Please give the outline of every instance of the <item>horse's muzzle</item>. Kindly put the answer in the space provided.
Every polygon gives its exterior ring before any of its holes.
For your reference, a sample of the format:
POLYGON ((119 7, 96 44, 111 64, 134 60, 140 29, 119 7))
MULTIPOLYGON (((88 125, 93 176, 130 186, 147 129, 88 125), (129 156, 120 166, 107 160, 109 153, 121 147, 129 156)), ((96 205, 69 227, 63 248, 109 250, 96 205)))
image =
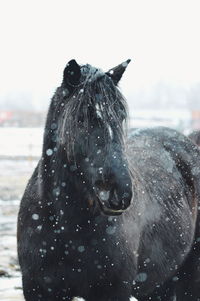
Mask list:
POLYGON ((99 187, 95 187, 95 192, 97 199, 98 202, 103 213, 107 215, 119 215, 123 213, 130 205, 132 197, 132 192, 131 190, 127 190, 123 192, 124 193, 118 191, 117 188, 105 189, 99 187))

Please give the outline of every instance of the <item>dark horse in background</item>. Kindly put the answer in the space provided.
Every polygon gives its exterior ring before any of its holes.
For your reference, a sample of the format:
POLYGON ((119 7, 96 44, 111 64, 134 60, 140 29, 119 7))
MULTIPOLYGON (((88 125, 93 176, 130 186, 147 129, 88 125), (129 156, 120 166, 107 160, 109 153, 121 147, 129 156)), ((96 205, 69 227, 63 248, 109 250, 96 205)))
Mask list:
POLYGON ((62 85, 55 92, 48 113, 45 130, 42 156, 26 188, 21 204, 18 220, 18 251, 23 280, 23 290, 26 301, 43 301, 70 300, 77 295, 88 301, 127 301, 132 295, 141 301, 152 300, 200 301, 200 239, 198 214, 200 194, 200 150, 186 137, 173 129, 161 128, 135 130, 127 137, 125 133, 124 124, 127 118, 126 102, 119 90, 117 85, 130 60, 105 73, 89 65, 79 66, 74 59, 65 67, 62 85))

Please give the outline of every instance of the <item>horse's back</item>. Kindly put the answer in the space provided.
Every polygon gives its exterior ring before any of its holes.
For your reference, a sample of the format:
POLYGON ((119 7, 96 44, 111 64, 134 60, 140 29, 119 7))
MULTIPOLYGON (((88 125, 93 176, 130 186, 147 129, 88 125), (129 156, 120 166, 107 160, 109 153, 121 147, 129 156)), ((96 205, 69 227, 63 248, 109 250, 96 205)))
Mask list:
POLYGON ((134 177, 133 181, 137 188, 138 213, 141 217, 139 222, 142 229, 142 238, 139 251, 139 272, 144 274, 146 270, 151 276, 148 281, 144 281, 140 287, 143 290, 147 291, 166 275, 174 274, 178 266, 182 265, 185 259, 191 250, 194 242, 199 199, 200 199, 199 183, 200 175, 200 152, 196 146, 186 137, 180 133, 174 130, 162 127, 157 128, 136 130, 132 131, 129 136, 128 149, 130 164, 133 171, 134 177))
POLYGON ((161 167, 163 164, 163 169, 169 170, 175 167, 185 176, 189 179, 186 174, 191 173, 191 178, 198 179, 200 174, 200 152, 197 146, 189 139, 184 135, 177 131, 176 130, 164 127, 155 127, 157 128, 140 129, 134 130, 130 132, 128 142, 128 148, 129 158, 133 159, 134 163, 143 164, 144 159, 148 160, 151 158, 151 164, 156 163, 161 167), (137 160, 137 156, 140 159, 142 155, 143 160, 137 160))
POLYGON ((191 200, 189 204, 191 210, 197 212, 197 201, 200 197, 200 150, 193 142, 184 135, 177 131, 166 127, 156 127, 147 129, 135 130, 130 133, 128 144, 128 151, 130 163, 134 171, 138 171, 145 184, 153 182, 154 187, 158 189, 159 187, 158 182, 162 187, 162 191, 168 193, 165 189, 170 189, 174 194, 182 192, 183 195, 190 196, 196 200, 191 200))

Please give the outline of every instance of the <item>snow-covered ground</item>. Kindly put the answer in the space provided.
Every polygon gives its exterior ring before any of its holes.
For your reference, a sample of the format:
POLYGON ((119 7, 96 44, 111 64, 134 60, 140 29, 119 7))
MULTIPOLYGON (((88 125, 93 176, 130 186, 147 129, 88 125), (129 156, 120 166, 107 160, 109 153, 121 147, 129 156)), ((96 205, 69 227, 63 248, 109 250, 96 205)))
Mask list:
POLYGON ((23 297, 21 285, 21 276, 18 264, 16 250, 16 225, 17 213, 19 205, 19 201, 17 200, 10 201, 6 201, 0 200, 0 234, 1 238, 0 251, 0 300, 3 301, 19 300, 20 301, 24 300, 23 297))
POLYGON ((42 146, 43 128, 18 128, 12 127, 14 128, 0 128, 0 156, 7 157, 26 157, 31 159, 33 157, 37 157, 41 155, 42 146))
POLYGON ((21 275, 17 259, 16 240, 16 229, 17 215, 20 201, 27 182, 38 160, 21 160, 17 158, 8 160, 1 157, 0 160, 0 235, 1 239, 0 244, 0 300, 3 301, 12 301, 10 300, 20 301, 24 300, 22 292, 21 281, 21 275))
POLYGON ((16 229, 17 215, 20 201, 27 182, 37 163, 37 158, 41 153, 42 137, 43 129, 5 128, 0 128, 0 235, 1 239, 0 244, 0 301, 12 301, 10 300, 20 301, 24 300, 22 291, 21 276, 17 259, 16 240, 16 229))

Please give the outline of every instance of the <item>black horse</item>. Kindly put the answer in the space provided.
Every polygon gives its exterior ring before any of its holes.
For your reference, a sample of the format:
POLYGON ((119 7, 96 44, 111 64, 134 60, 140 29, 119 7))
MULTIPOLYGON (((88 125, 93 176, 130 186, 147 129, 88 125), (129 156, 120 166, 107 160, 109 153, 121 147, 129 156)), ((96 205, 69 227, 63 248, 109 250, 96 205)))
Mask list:
POLYGON ((45 130, 42 156, 26 188, 21 204, 18 220, 18 251, 23 280, 23 288, 26 301, 54 301, 70 300, 75 296, 80 296, 89 301, 128 301, 131 295, 141 301, 152 300, 174 300, 175 296, 177 301, 200 300, 200 239, 198 213, 198 204, 200 196, 200 150, 189 139, 176 131, 166 128, 135 130, 127 137, 125 133, 125 124, 127 117, 126 103, 117 85, 130 60, 105 73, 89 65, 79 66, 73 59, 66 66, 62 83, 53 97, 48 113, 45 130))

